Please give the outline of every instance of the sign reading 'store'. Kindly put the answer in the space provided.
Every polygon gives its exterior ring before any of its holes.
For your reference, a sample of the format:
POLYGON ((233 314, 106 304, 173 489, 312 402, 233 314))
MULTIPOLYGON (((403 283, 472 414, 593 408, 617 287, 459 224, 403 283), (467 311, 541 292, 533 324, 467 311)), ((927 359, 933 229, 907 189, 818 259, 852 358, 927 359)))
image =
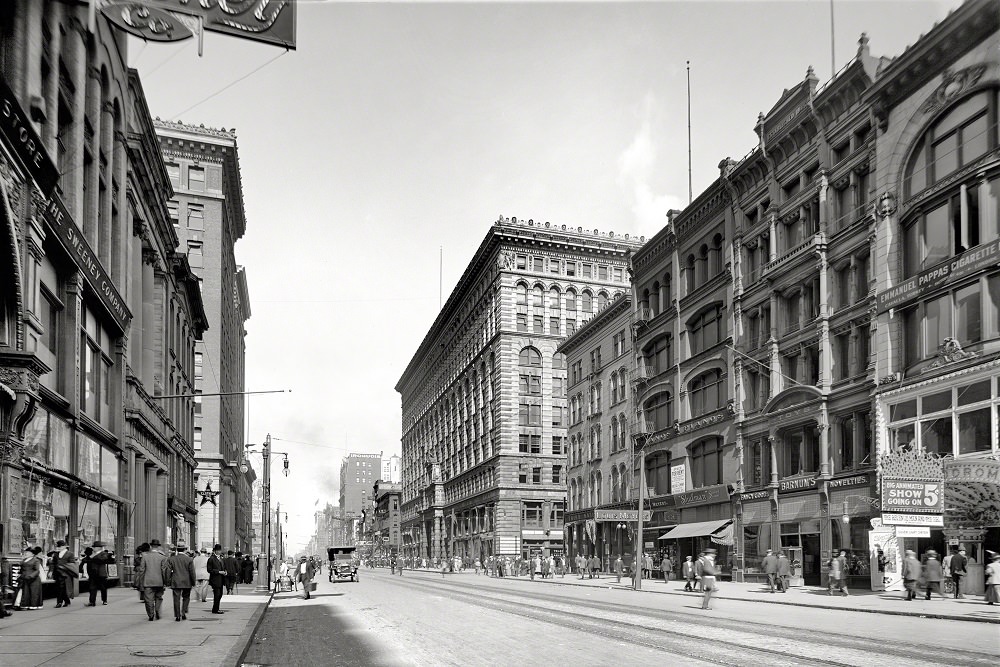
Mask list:
POLYGON ((925 514, 941 514, 943 510, 943 483, 914 480, 884 479, 882 483, 882 513, 925 514))

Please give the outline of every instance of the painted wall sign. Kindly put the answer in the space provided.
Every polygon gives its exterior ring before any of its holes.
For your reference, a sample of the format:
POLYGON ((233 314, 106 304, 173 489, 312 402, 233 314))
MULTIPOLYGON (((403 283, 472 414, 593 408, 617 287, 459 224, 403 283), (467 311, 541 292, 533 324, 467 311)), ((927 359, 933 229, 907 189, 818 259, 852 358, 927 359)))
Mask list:
POLYGON ((882 508, 884 512, 896 512, 906 514, 943 514, 943 484, 939 482, 893 479, 882 479, 882 508))
POLYGON ((828 488, 832 490, 834 489, 869 485, 871 480, 869 475, 865 474, 845 478, 833 479, 828 482, 828 488))
POLYGON ((948 283, 1000 264, 1000 238, 972 248, 935 266, 923 271, 899 284, 877 294, 878 312, 881 313, 919 299, 921 295, 948 283))
POLYGON ((771 493, 767 490, 758 490, 760 491, 746 492, 742 493, 739 498, 741 502, 755 501, 770 498, 771 493))
POLYGON ((147 6, 141 2, 112 1, 102 7, 101 12, 109 21, 120 29, 140 39, 159 42, 175 42, 190 38, 195 34, 176 17, 161 9, 147 6))
POLYGON ((730 497, 727 485, 718 485, 674 495, 675 501, 677 507, 686 507, 702 505, 728 501, 730 497))
POLYGON ((47 225, 59 240, 108 311, 114 318, 116 324, 121 331, 126 331, 132 316, 123 299, 118 292, 107 272, 103 267, 57 194, 52 194, 47 201, 42 216, 47 225))
POLYGON ((296 3, 291 0, 196 0, 142 0, 147 6, 198 17, 203 21, 204 30, 225 34, 290 49, 296 49, 296 3))
POLYGON ((46 196, 50 194, 58 181, 59 175, 56 167, 31 124, 30 120, 5 80, 0 77, 0 132, 12 153, 46 196))

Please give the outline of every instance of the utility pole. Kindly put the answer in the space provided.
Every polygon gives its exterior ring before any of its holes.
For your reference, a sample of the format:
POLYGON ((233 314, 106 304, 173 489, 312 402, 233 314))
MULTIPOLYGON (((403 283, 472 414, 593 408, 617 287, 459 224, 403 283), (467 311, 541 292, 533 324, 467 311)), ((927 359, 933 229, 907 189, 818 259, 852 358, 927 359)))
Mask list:
MULTIPOLYGON (((644 469, 645 465, 643 448, 645 443, 637 440, 640 467, 639 478, 638 507, 636 541, 636 546, 634 560, 634 574, 633 578, 634 590, 638 591, 641 590, 642 572, 642 560, 644 553, 644 541, 643 537, 644 525, 644 512, 645 480, 644 469)), ((639 436, 643 438, 646 436, 639 436)))
POLYGON ((263 464, 262 499, 262 553, 258 555, 258 574, 255 592, 265 593, 269 591, 271 579, 270 572, 271 567, 270 552, 270 459, 271 436, 268 432, 262 448, 263 464))

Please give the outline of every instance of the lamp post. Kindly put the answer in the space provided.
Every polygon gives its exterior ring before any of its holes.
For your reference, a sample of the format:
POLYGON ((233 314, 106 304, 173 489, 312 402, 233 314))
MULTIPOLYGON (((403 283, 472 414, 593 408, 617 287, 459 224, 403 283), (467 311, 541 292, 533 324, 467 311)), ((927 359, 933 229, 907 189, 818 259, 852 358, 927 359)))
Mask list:
MULTIPOLYGON (((283 474, 288 475, 288 452, 271 452, 271 435, 268 433, 261 447, 261 453, 263 458, 262 497, 262 528, 262 550, 258 555, 256 592, 265 593, 270 590, 271 580, 271 550, 270 493, 271 489, 270 474, 270 458, 272 453, 284 455, 283 474)), ((248 464, 244 461, 239 467, 244 473, 248 468, 248 464)), ((245 447, 248 454, 250 448, 256 445, 246 443, 245 447)))

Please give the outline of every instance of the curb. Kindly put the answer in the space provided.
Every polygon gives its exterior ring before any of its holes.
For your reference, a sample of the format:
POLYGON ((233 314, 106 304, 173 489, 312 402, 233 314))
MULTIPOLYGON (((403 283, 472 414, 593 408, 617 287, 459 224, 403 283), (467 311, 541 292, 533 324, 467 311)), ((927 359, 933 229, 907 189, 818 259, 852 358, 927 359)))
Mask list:
POLYGON ((269 592, 267 596, 267 600, 255 611, 245 629, 241 634, 233 648, 228 652, 220 667, 240 667, 249 650, 251 642, 259 627, 268 608, 272 601, 274 596, 274 592, 269 592))
MULTIPOLYGON (((991 624, 1000 624, 1000 618, 976 618, 951 614, 937 613, 912 612, 897 610, 875 609, 852 607, 843 607, 821 604, 809 604, 792 601, 784 601, 765 599, 752 599, 727 597, 723 595, 715 595, 716 599, 789 606, 840 611, 934 619, 991 624)), ((552 585, 566 585, 585 588, 594 588, 596 585, 565 581, 557 582, 544 579, 540 582, 552 585)), ((637 592, 686 596, 685 592, 668 590, 652 590, 644 588, 637 592)), ((411 571, 441 574, 439 571, 415 569, 411 571)), ((618 587, 619 590, 633 590, 630 586, 625 588, 618 587)), ((510 577, 520 581, 523 577, 510 577)))

